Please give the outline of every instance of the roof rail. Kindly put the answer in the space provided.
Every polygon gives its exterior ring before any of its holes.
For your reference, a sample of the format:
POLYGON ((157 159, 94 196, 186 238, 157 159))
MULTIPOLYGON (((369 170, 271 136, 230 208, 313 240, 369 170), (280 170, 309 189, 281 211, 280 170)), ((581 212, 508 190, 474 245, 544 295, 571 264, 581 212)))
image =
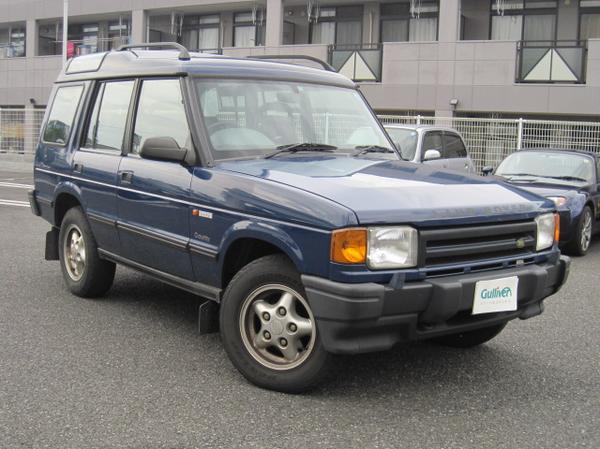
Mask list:
POLYGON ((136 48, 170 48, 175 49, 180 51, 178 58, 180 60, 190 60, 191 58, 188 49, 182 45, 176 42, 155 42, 151 43, 131 44, 122 45, 117 48, 117 51, 121 51, 128 50, 136 48))
POLYGON ((284 60, 305 60, 309 61, 314 62, 322 66, 324 70, 332 72, 336 72, 336 70, 329 64, 318 58, 306 55, 254 55, 247 58, 248 59, 258 59, 275 60, 279 59, 284 60))

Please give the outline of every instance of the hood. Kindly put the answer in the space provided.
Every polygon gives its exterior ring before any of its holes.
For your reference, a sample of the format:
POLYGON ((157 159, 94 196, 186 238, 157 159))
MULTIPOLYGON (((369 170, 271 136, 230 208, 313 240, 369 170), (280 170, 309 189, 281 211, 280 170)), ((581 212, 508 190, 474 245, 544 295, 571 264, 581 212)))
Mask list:
POLYGON ((567 198, 571 198, 577 195, 578 191, 578 187, 572 186, 560 186, 552 184, 534 183, 512 183, 512 185, 519 188, 543 197, 560 196, 567 198))
POLYGON ((553 205, 550 201, 501 181, 402 161, 389 161, 331 155, 317 155, 300 154, 270 159, 259 159, 223 162, 217 165, 219 169, 240 173, 291 186, 334 201, 354 211, 360 224, 395 223, 427 223, 436 224, 459 220, 463 223, 515 220, 530 218, 545 210, 552 210, 553 205))
POLYGON ((515 183, 511 185, 517 186, 523 190, 546 198, 549 197, 564 197, 567 201, 557 209, 561 212, 569 209, 573 215, 577 215, 584 206, 587 198, 587 195, 584 189, 570 185, 560 185, 540 183, 515 183))

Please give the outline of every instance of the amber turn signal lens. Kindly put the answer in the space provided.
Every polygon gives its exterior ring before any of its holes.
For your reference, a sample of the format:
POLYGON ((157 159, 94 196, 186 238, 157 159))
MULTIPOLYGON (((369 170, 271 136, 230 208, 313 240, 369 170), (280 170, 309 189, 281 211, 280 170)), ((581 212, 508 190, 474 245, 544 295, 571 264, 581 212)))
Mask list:
POLYGON ((367 246, 367 231, 363 228, 353 228, 334 231, 332 234, 331 247, 331 261, 344 264, 358 264, 366 262, 367 246))
POLYGON ((555 219, 555 226, 554 239, 555 243, 559 243, 560 239, 560 218, 559 214, 556 214, 554 215, 555 219))

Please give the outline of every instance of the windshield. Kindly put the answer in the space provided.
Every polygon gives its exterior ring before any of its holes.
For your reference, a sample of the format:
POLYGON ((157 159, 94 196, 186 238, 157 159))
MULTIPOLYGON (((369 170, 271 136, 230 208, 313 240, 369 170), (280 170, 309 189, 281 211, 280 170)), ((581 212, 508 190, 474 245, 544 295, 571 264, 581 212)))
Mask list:
POLYGON ((594 164, 591 158, 582 155, 554 152, 529 151, 525 152, 517 152, 507 157, 499 166, 496 171, 496 174, 516 181, 534 178, 536 180, 540 178, 545 182, 551 182, 555 180, 561 183, 579 184, 584 183, 592 183, 594 179, 594 164))
MULTIPOLYGON (((392 150, 392 146, 360 95, 353 89, 322 85, 275 81, 239 80, 197 80, 197 88, 201 109, 216 160, 267 156, 285 147, 300 144, 319 144, 334 147, 331 151, 356 154, 360 147, 377 146, 392 150)), ((398 159, 398 154, 394 151, 389 153, 364 153, 368 156, 393 159, 398 159)), ((319 150, 318 145, 304 145, 303 151, 319 150)))
POLYGON ((386 130, 399 151, 400 151, 404 159, 411 161, 414 159, 418 142, 418 133, 414 130, 402 128, 386 128, 386 130))

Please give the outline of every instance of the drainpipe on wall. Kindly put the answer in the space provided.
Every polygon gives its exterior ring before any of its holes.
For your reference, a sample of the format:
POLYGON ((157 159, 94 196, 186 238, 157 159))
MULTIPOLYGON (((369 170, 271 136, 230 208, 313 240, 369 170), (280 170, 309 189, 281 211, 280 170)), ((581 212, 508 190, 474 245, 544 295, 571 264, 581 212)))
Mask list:
POLYGON ((373 11, 374 10, 370 9, 369 14, 369 44, 373 43, 373 11))
POLYGON ((67 50, 68 28, 68 0, 64 0, 63 7, 63 22, 62 45, 62 61, 64 66, 67 60, 67 50))

